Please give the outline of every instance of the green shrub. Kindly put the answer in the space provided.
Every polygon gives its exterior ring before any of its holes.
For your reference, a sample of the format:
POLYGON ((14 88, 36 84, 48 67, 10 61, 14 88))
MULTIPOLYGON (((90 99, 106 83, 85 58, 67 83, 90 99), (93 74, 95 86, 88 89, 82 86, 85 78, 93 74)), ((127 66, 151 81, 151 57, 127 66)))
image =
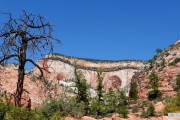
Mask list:
POLYGON ((157 54, 159 54, 163 51, 161 49, 157 48, 156 51, 157 54))
POLYGON ((170 63, 171 66, 175 66, 179 61, 180 63, 180 58, 176 58, 173 62, 170 63))
POLYGON ((137 113, 138 111, 138 107, 136 105, 134 108, 133 106, 132 113, 137 113))
POLYGON ((122 90, 120 91, 116 91, 116 100, 115 105, 117 105, 118 106, 116 110, 116 111, 121 117, 126 118, 127 118, 128 113, 129 113, 127 108, 128 102, 127 104, 128 99, 127 96, 126 96, 124 91, 122 90))
POLYGON ((90 115, 92 115, 94 117, 101 117, 107 114, 108 114, 108 110, 105 104, 104 103, 100 103, 98 102, 98 98, 94 98, 91 102, 90 107, 90 115))
POLYGON ((148 61, 151 65, 152 64, 157 60, 157 55, 154 55, 154 57, 148 61))
POLYGON ((180 75, 178 75, 176 79, 176 85, 174 89, 176 92, 180 92, 180 75))
POLYGON ((55 113, 60 112, 64 109, 62 107, 63 101, 61 100, 51 100, 50 102, 43 105, 39 110, 45 118, 50 119, 54 114, 55 113))
POLYGON ((147 109, 147 110, 142 112, 141 117, 146 118, 150 117, 151 116, 155 116, 155 109, 153 105, 154 104, 150 104, 147 109))
POLYGON ((85 111, 86 106, 87 107, 85 102, 81 101, 82 102, 78 102, 74 99, 71 99, 69 104, 70 104, 71 107, 69 109, 69 115, 80 118, 84 116, 84 114, 85 116, 87 111, 85 111))
POLYGON ((116 112, 115 111, 117 107, 115 103, 116 103, 117 99, 117 97, 115 93, 112 89, 111 87, 108 92, 104 95, 104 99, 106 103, 107 108, 107 112, 110 113, 116 112))
POLYGON ((122 105, 124 106, 119 106, 117 109, 117 113, 121 116, 119 117, 128 118, 128 112, 129 114, 127 107, 128 106, 122 105))
POLYGON ((164 114, 178 112, 180 112, 180 105, 178 105, 180 98, 179 100, 178 96, 175 96, 171 98, 170 99, 165 105, 164 109, 163 110, 164 114))
POLYGON ((151 90, 153 91, 149 91, 147 95, 148 95, 148 99, 151 100, 157 99, 157 98, 161 97, 162 94, 160 90, 151 90))
POLYGON ((77 102, 77 101, 76 97, 73 97, 69 98, 62 98, 59 100, 52 100, 49 102, 43 105, 44 106, 39 109, 39 110, 42 115, 49 120, 50 119, 54 116, 55 116, 59 115, 58 116, 62 117, 70 115, 72 116, 79 117, 79 118, 85 115, 85 111, 86 105, 83 101, 81 102, 77 102), (53 114, 58 113, 55 115, 53 114))
POLYGON ((0 120, 3 120, 6 113, 9 109, 9 107, 3 103, 1 101, 0 103, 0 120))
POLYGON ((55 113, 51 118, 50 120, 64 120, 64 116, 63 118, 60 113, 55 113))
POLYGON ((7 112, 5 116, 4 120, 44 120, 46 119, 42 119, 44 118, 38 114, 40 113, 35 112, 37 111, 27 109, 25 108, 20 108, 13 106, 15 107, 13 107, 8 111, 7 112))

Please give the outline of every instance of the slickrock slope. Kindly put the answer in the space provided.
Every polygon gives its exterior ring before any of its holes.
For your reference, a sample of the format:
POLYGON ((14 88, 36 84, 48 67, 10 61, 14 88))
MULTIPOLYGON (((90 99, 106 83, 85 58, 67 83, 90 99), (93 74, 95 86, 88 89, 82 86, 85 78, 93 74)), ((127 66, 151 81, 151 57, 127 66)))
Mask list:
POLYGON ((176 83, 176 79, 177 75, 180 75, 180 40, 179 40, 173 45, 172 45, 156 56, 155 55, 153 62, 149 66, 138 72, 133 77, 132 81, 138 83, 138 94, 140 98, 146 98, 147 96, 147 92, 150 90, 148 89, 149 83, 149 75, 151 74, 152 70, 156 70, 155 71, 158 75, 160 79, 160 85, 161 83, 160 90, 162 91, 163 95, 163 97, 170 96, 174 95, 175 93, 173 89, 176 83))

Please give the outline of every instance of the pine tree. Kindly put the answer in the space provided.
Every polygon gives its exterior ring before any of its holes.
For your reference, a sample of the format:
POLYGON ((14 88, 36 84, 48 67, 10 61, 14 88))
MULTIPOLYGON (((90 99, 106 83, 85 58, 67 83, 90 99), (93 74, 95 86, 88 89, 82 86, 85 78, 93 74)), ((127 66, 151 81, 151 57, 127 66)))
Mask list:
POLYGON ((85 114, 88 115, 89 111, 89 99, 88 90, 89 88, 87 82, 86 84, 86 79, 84 78, 83 77, 81 73, 79 73, 78 75, 77 70, 75 66, 75 73, 76 79, 75 83, 77 90, 77 94, 76 99, 77 103, 84 102, 85 106, 84 110, 85 108, 85 114))
POLYGON ((97 87, 97 91, 98 101, 101 102, 102 102, 103 94, 103 82, 102 84, 103 80, 102 73, 103 70, 102 69, 98 69, 97 73, 98 75, 97 83, 98 83, 97 87))
POLYGON ((180 75, 178 75, 176 79, 176 86, 174 90, 177 92, 180 92, 180 75))
POLYGON ((138 97, 137 84, 136 82, 133 82, 131 86, 130 95, 132 99, 136 101, 138 97))
POLYGON ((160 97, 161 93, 159 89, 160 84, 159 83, 159 78, 157 74, 156 75, 155 71, 152 71, 149 77, 150 83, 149 81, 150 85, 150 86, 152 90, 149 92, 148 93, 148 97, 150 100, 155 99, 158 97, 160 97))

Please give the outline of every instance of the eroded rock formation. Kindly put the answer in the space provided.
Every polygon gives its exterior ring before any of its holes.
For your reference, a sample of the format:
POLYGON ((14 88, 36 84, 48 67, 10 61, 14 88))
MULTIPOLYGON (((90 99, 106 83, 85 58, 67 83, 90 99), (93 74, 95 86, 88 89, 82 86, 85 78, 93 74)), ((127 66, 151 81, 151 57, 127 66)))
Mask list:
MULTIPOLYGON (((23 98, 26 98, 23 103, 26 104, 30 97, 33 108, 34 106, 40 105, 43 101, 49 97, 54 97, 62 91, 62 86, 59 84, 68 85, 72 85, 75 78, 75 72, 74 74, 75 64, 78 69, 79 72, 81 72, 89 84, 95 89, 97 84, 97 71, 99 68, 103 69, 103 73, 102 74, 104 78, 103 82, 104 86, 104 90, 107 91, 111 87, 115 89, 124 88, 129 89, 129 84, 130 86, 131 79, 135 72, 140 69, 144 66, 144 62, 140 61, 103 61, 84 59, 77 58, 54 54, 55 55, 49 55, 45 57, 45 58, 38 61, 38 64, 44 68, 43 72, 44 74, 45 80, 41 80, 37 77, 40 73, 37 68, 34 68, 33 70, 26 72, 25 81, 24 87, 23 98), (50 88, 46 88, 50 86, 50 88)), ((1 92, 6 91, 10 94, 14 93, 16 89, 17 78, 17 74, 18 66, 16 65, 10 64, 12 65, 1 66, 0 69, 0 88, 1 92)))
MULTIPOLYGON (((103 71, 102 75, 104 78, 103 82, 104 86, 104 90, 106 91, 111 87, 118 89, 121 88, 126 88, 128 89, 129 84, 130 86, 131 79, 135 72, 144 67, 144 62, 142 61, 104 61, 87 59, 83 59, 65 56, 58 54, 52 54, 47 56, 43 59, 38 61, 38 64, 43 67, 46 63, 46 72, 44 71, 46 78, 51 81, 60 83, 62 81, 72 81, 76 78, 75 77, 74 71, 75 65, 80 73, 81 72, 87 81, 92 87, 92 88, 96 88, 97 82, 97 72, 100 67, 103 71)), ((35 67, 35 70, 34 68, 35 74, 40 74, 38 70, 35 67)))

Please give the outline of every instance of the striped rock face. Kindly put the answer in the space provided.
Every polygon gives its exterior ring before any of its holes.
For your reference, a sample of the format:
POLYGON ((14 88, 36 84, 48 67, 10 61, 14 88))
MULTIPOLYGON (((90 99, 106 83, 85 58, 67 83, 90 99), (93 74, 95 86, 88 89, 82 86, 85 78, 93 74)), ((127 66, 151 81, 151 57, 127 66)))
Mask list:
MULTIPOLYGON (((27 73, 25 77, 23 97, 22 103, 25 105, 28 103, 29 97, 31 100, 31 106, 34 107, 41 105, 42 102, 49 97, 59 98, 58 95, 64 90, 64 86, 74 86, 75 74, 75 69, 74 64, 76 64, 78 72, 81 72, 84 77, 91 86, 92 87, 90 90, 93 95, 96 95, 95 89, 97 85, 97 77, 98 79, 97 71, 100 67, 103 71, 102 73, 103 81, 104 91, 108 91, 111 87, 114 89, 129 88, 130 83, 132 77, 135 73, 137 71, 145 65, 142 61, 102 61, 82 59, 70 57, 59 55, 50 55, 37 62, 40 66, 44 68, 43 72, 45 79, 41 80, 37 77, 41 72, 36 68, 26 72, 27 73)), ((9 64, 6 66, 0 66, 0 92, 7 91, 9 95, 15 93, 17 83, 18 71, 18 65, 9 64)))
MULTIPOLYGON (((44 72, 45 75, 48 80, 58 83, 65 82, 70 82, 74 81, 75 77, 75 72, 74 74, 75 67, 73 66, 77 66, 78 72, 81 72, 84 77, 91 86, 92 88, 96 88, 97 84, 97 73, 98 69, 102 69, 102 73, 104 88, 105 91, 109 91, 107 90, 112 87, 114 89, 126 88, 129 89, 130 82, 132 77, 135 73, 135 72, 144 67, 144 62, 142 61, 115 61, 96 60, 90 59, 84 59, 66 56, 65 56, 58 54, 53 54, 46 56, 45 59, 41 60, 38 61, 38 64, 46 69, 44 72)), ((36 67, 34 70, 36 74, 40 74, 36 67)))

